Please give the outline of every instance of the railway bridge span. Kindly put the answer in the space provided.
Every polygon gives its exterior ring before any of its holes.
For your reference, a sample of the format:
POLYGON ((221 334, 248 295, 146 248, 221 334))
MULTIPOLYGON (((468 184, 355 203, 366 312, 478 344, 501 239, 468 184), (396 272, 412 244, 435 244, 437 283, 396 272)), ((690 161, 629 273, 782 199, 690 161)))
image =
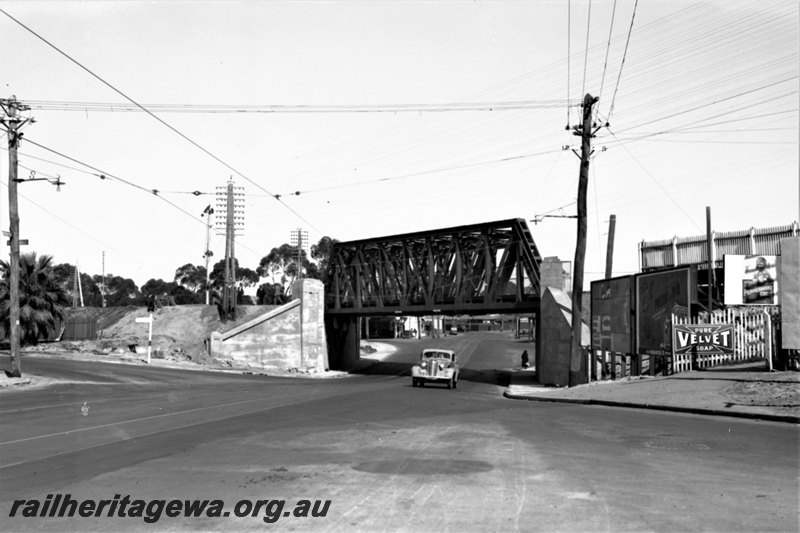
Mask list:
POLYGON ((540 267, 542 259, 524 219, 509 219, 498 221, 338 243, 333 246, 328 267, 328 283, 325 296, 325 320, 331 369, 345 369, 358 358, 360 342, 359 318, 364 316, 483 315, 493 313, 540 315, 541 299, 540 267))

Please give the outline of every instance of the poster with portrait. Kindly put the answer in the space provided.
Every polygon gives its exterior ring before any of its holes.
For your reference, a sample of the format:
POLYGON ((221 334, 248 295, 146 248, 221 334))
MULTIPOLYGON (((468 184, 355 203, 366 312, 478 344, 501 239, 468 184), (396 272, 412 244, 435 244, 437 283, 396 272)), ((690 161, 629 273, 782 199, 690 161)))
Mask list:
POLYGON ((724 255, 725 285, 724 304, 729 305, 778 305, 778 288, 777 255, 724 255))

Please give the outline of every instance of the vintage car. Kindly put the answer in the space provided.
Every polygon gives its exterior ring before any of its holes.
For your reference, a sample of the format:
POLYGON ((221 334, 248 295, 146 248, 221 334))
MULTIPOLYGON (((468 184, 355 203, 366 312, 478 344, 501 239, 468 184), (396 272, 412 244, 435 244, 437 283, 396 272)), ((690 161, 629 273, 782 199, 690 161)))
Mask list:
POLYGON ((412 366, 412 386, 423 386, 427 382, 439 383, 446 384, 448 388, 456 388, 459 377, 459 370, 456 353, 450 350, 436 349, 424 349, 420 357, 420 364, 412 366))

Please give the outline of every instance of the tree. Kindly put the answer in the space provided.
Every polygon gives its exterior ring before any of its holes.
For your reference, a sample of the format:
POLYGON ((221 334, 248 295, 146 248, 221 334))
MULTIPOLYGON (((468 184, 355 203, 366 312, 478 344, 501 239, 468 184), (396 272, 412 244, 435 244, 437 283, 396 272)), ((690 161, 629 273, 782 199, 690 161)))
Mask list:
POLYGON ((106 302, 108 306, 122 306, 137 305, 141 303, 141 295, 139 289, 134 281, 129 278, 123 278, 119 276, 114 276, 110 274, 106 276, 106 302))
MULTIPOLYGON (((64 319, 64 308, 70 305, 70 300, 65 290, 59 283, 52 264, 52 256, 48 255, 37 256, 36 251, 20 255, 19 288, 20 310, 20 341, 22 345, 37 345, 40 338, 46 337, 55 331, 56 321, 64 319)), ((0 261, 3 278, 0 282, 0 323, 7 334, 10 330, 10 309, 9 264, 5 261, 0 261)))
POLYGON ((237 264, 236 273, 236 278, 237 284, 240 283, 245 287, 249 287, 253 286, 257 284, 260 278, 257 272, 251 269, 244 267, 239 267, 237 264))
POLYGON ((286 296, 282 285, 278 283, 264 283, 259 286, 256 296, 257 296, 257 305, 280 305, 287 303, 288 297, 286 296))
POLYGON ((311 257, 316 261, 318 266, 317 269, 318 270, 316 279, 319 279, 327 285, 327 273, 333 248, 336 243, 341 242, 336 239, 327 236, 323 236, 316 245, 312 245, 311 250, 311 257))
MULTIPOLYGON (((256 271, 259 276, 263 278, 268 278, 273 285, 278 284, 283 288, 284 295, 286 294, 293 281, 301 274, 302 265, 298 265, 297 258, 297 247, 285 243, 278 247, 273 248, 267 255, 262 258, 256 271)), ((307 263, 304 252, 301 251, 301 263, 307 263)))
MULTIPOLYGON (((237 283, 247 287, 255 285, 259 280, 259 274, 251 269, 239 266, 238 259, 234 259, 235 278, 237 283)), ((224 286, 225 266, 225 260, 223 259, 214 264, 210 275, 211 283, 211 287, 215 289, 220 289, 224 286)))
POLYGON ((192 292, 197 292, 205 289, 206 277, 206 268, 199 265, 193 265, 188 263, 178 268, 175 272, 174 281, 192 292))

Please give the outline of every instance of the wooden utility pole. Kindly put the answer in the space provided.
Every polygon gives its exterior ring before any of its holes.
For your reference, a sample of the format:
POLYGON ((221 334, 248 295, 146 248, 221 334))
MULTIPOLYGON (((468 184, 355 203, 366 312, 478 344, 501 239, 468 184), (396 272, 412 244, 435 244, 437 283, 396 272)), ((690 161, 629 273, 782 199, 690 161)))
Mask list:
POLYGON ((611 213, 609 223, 609 228, 607 244, 606 264, 605 273, 605 279, 608 279, 612 277, 613 267, 613 255, 615 232, 616 215, 612 214, 611 213))
POLYGON ((708 273, 707 277, 708 289, 708 303, 709 323, 711 323, 710 319, 713 308, 713 295, 715 280, 713 249, 713 236, 711 226, 711 207, 707 205, 706 210, 707 250, 707 263, 708 273))
POLYGON ((105 294, 106 290, 105 266, 105 251, 102 251, 102 276, 101 297, 102 307, 105 308, 106 306, 105 294))
POLYGON ((229 181, 227 188, 226 239, 225 272, 224 270, 225 281, 223 292, 223 307, 226 320, 235 318, 236 293, 235 286, 235 264, 234 241, 235 237, 234 220, 234 210, 233 181, 229 181))
POLYGON ((210 258, 213 254, 210 249, 210 235, 212 223, 212 217, 214 210, 209 204, 206 208, 201 216, 206 216, 207 227, 206 238, 206 247, 204 255, 206 272, 205 288, 205 302, 208 306, 210 302, 210 277, 209 264, 210 258))
POLYGON ((21 129, 27 122, 33 122, 33 118, 23 119, 19 116, 19 112, 30 108, 21 104, 13 96, 9 99, 0 100, 5 115, 0 121, 6 128, 8 138, 9 158, 9 173, 8 186, 9 196, 10 238, 9 242, 10 248, 9 275, 8 282, 10 302, 8 331, 9 335, 10 349, 11 377, 21 377, 20 348, 20 337, 19 280, 19 258, 20 252, 19 221, 17 187, 18 181, 18 160, 17 151, 22 136, 21 129))
POLYGON ((569 372, 569 386, 588 383, 588 362, 582 353, 582 299, 587 227, 587 199, 588 175, 591 151, 592 125, 592 108, 597 99, 586 93, 583 104, 583 121, 582 126, 576 126, 574 134, 581 136, 582 141, 577 208, 578 225, 573 277, 571 346, 569 372))

